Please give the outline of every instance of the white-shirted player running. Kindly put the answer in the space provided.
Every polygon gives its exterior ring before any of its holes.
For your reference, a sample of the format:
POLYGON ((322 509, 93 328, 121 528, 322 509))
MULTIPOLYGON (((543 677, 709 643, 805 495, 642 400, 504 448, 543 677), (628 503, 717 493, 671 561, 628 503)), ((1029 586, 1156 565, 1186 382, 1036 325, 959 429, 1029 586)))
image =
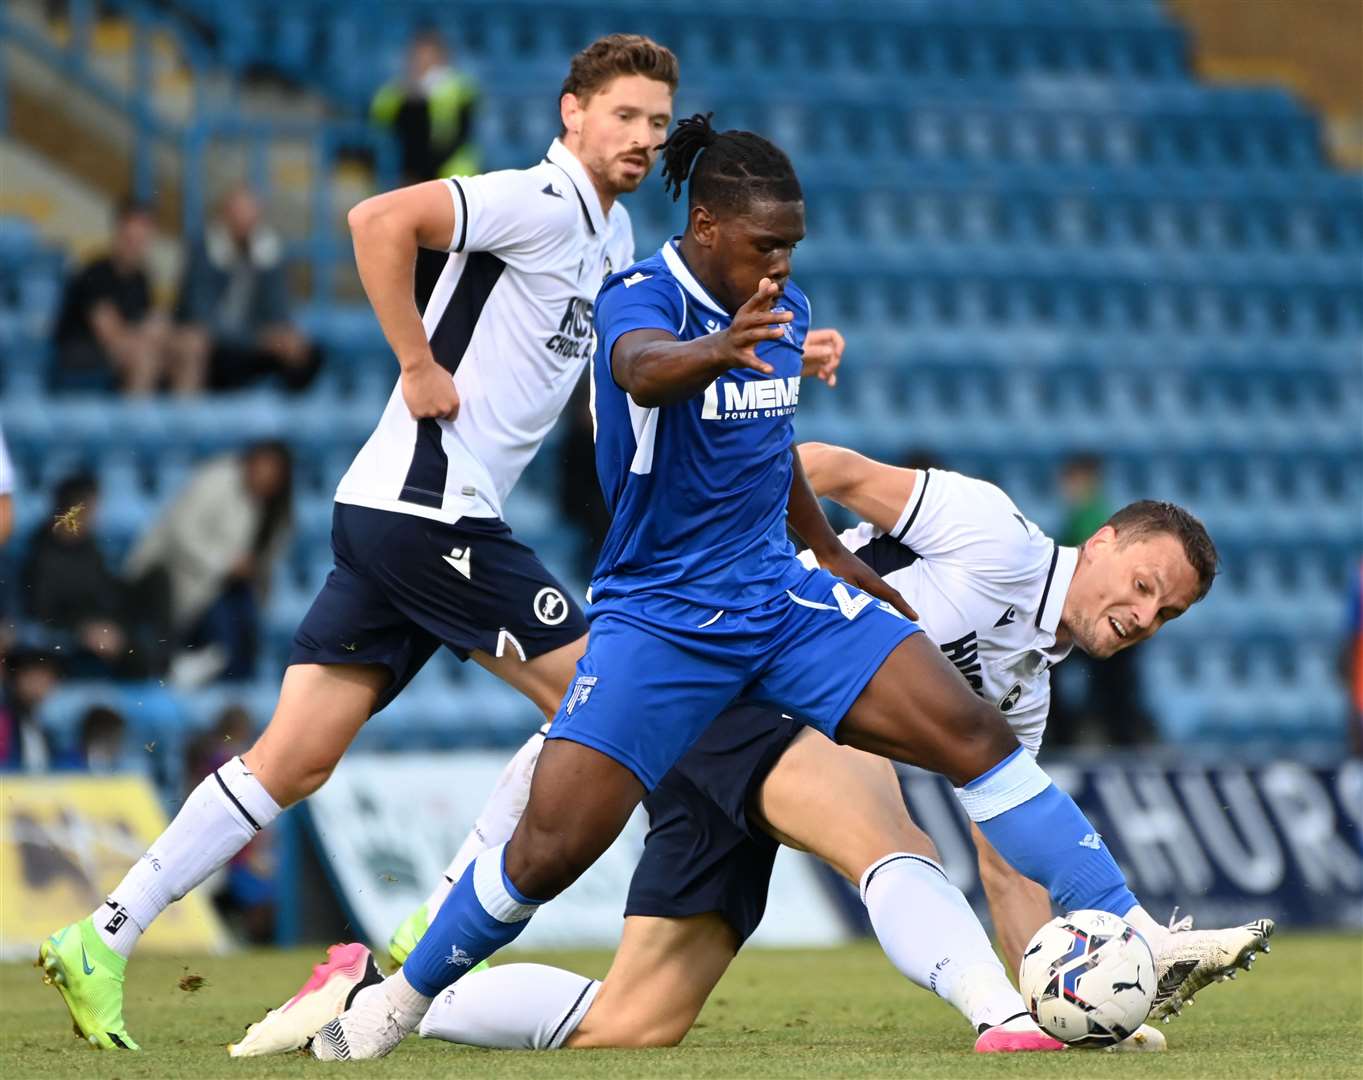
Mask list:
POLYGON ((53 934, 39 949, 45 977, 59 988, 79 1034, 103 1049, 136 1049, 122 1018, 126 958, 159 913, 222 866, 287 806, 309 795, 325 781, 362 725, 395 696, 441 644, 493 672, 552 717, 585 647, 587 624, 578 605, 502 520, 502 504, 562 410, 594 347, 593 303, 600 281, 635 258, 629 217, 617 200, 645 180, 669 124, 679 65, 670 51, 644 37, 611 34, 574 56, 559 100, 563 130, 542 162, 530 168, 419 184, 363 201, 349 215, 359 276, 402 371, 381 420, 337 488, 332 539, 336 565, 297 633, 272 721, 252 748, 216 771, 193 791, 170 825, 94 914, 53 934), (413 298, 418 248, 448 252, 430 295, 413 298))
MULTIPOLYGON (((859 886, 873 926, 888 956, 907 977, 949 1001, 978 1029, 980 1051, 1060 1049, 1032 1024, 964 896, 945 879, 931 841, 910 821, 893 767, 883 759, 840 745, 765 706, 738 705, 724 713, 645 801, 652 827, 631 885, 621 946, 603 983, 541 965, 511 964, 466 977, 435 1000, 421 1028, 422 1034, 481 1046, 530 1049, 670 1045, 680 1042, 734 955, 761 919, 777 842, 813 852, 859 886)), ((1039 750, 1049 707, 1049 670, 1076 647, 1100 659, 1151 636, 1197 594, 1189 584, 1215 568, 1216 552, 1199 522, 1166 503, 1132 503, 1078 549, 1059 546, 1041 532, 996 485, 947 471, 899 469, 837 447, 805 443, 799 451, 813 490, 845 505, 864 520, 841 540, 914 604, 924 629, 980 695, 998 706, 1028 751, 1039 750)), ((1273 929, 1267 921, 1228 931, 1168 930, 1147 919, 1139 928, 1161 959, 1156 1015, 1174 1013, 1203 986, 1249 963, 1273 929)), ((333 958, 289 1004, 251 1029, 233 1053, 258 1054, 298 1047, 364 985, 362 945, 333 947, 333 958)), ((981 873, 1005 955, 1015 969, 1026 943, 1052 913, 1047 891, 1009 868, 975 828, 981 873)), ((455 880, 479 849, 506 841, 523 806, 541 740, 537 735, 518 752, 448 876, 455 880)), ((1147 1026, 1122 1048, 1162 1049, 1163 1036, 1147 1026)), ((450 886, 446 881, 418 914, 418 935, 450 886)))

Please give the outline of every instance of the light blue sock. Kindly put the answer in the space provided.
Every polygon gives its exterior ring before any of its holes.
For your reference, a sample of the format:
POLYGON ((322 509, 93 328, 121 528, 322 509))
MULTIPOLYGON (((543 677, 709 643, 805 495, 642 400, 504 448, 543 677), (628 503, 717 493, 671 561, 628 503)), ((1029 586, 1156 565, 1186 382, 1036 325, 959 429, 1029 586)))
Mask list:
POLYGON ((504 844, 481 853, 453 886, 428 928, 401 968, 410 985, 423 995, 433 998, 480 962, 514 940, 523 931, 540 902, 521 896, 504 872, 504 844))
POLYGON ((968 814, 999 853, 1019 872, 1045 886, 1062 911, 1097 909, 1124 916, 1138 904, 1102 838, 1068 794, 1057 788, 1026 750, 1021 747, 1001 763, 956 792, 968 814))

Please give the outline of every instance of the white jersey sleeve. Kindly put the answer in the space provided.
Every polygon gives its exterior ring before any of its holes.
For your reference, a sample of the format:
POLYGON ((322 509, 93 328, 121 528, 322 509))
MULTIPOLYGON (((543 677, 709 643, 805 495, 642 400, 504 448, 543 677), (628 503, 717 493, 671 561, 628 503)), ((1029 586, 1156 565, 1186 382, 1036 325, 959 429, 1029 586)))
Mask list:
POLYGON ((566 180, 555 185, 535 170, 504 170, 475 176, 446 179, 454 204, 456 223, 449 250, 455 253, 483 251, 494 254, 510 265, 522 265, 533 268, 548 248, 562 243, 573 236, 580 211, 576 192, 566 180))
POLYGON ((922 558, 966 569, 976 581, 982 578, 1006 585, 1028 581, 1035 575, 1037 564, 1049 561, 1054 547, 1050 539, 1025 517, 1004 491, 992 483, 946 470, 930 469, 921 472, 912 494, 889 535, 922 558))

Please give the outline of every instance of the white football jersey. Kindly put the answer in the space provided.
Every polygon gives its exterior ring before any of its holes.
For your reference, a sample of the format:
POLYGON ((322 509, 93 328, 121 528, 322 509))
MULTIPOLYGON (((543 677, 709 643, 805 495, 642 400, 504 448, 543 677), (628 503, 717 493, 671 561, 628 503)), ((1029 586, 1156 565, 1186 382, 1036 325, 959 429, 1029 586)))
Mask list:
POLYGON ((918 613, 920 625, 977 692, 1004 713, 1021 744, 1034 754, 1039 750, 1050 704, 1050 668, 1067 656, 1072 646, 1056 644, 1056 631, 1078 558, 1078 549, 1059 546, 1025 518, 1005 492, 993 484, 953 472, 934 469, 921 472, 915 490, 894 528, 886 534, 866 522, 841 534, 845 547, 861 556, 888 584, 897 589, 918 613))
POLYGON ((446 181, 455 207, 455 232, 446 261, 422 313, 434 358, 451 373, 461 404, 456 420, 414 420, 396 384, 377 427, 339 483, 336 501, 453 522, 462 516, 501 517, 504 500, 556 421, 594 349, 593 304, 603 277, 634 262, 633 235, 627 212, 617 200, 607 216, 582 163, 557 139, 542 163, 525 170, 508 170, 446 181))

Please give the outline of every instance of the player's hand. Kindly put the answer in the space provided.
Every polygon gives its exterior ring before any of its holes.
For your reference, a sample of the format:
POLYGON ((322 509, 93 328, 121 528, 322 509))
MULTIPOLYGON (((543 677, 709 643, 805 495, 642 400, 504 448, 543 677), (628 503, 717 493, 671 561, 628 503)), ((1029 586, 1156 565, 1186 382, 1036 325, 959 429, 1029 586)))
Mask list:
POLYGON ((788 310, 774 312, 771 307, 781 292, 778 283, 763 277, 756 293, 739 309, 728 329, 718 336, 724 368, 750 368, 769 375, 774 371, 772 366, 756 356, 756 347, 764 341, 781 339, 784 333, 782 325, 793 321, 794 313, 788 310))
POLYGON ((827 383, 830 388, 836 386, 837 373, 845 347, 845 342, 840 332, 832 328, 809 330, 805 339, 802 370, 802 377, 816 376, 827 383))
POLYGON ((460 400, 450 373, 432 360, 403 370, 401 377, 402 397, 414 419, 454 419, 458 413, 460 400))
POLYGON ((819 559, 820 565, 849 584, 878 599, 885 601, 912 621, 918 621, 918 615, 897 590, 891 587, 873 570, 857 556, 843 548, 827 557, 819 559))

